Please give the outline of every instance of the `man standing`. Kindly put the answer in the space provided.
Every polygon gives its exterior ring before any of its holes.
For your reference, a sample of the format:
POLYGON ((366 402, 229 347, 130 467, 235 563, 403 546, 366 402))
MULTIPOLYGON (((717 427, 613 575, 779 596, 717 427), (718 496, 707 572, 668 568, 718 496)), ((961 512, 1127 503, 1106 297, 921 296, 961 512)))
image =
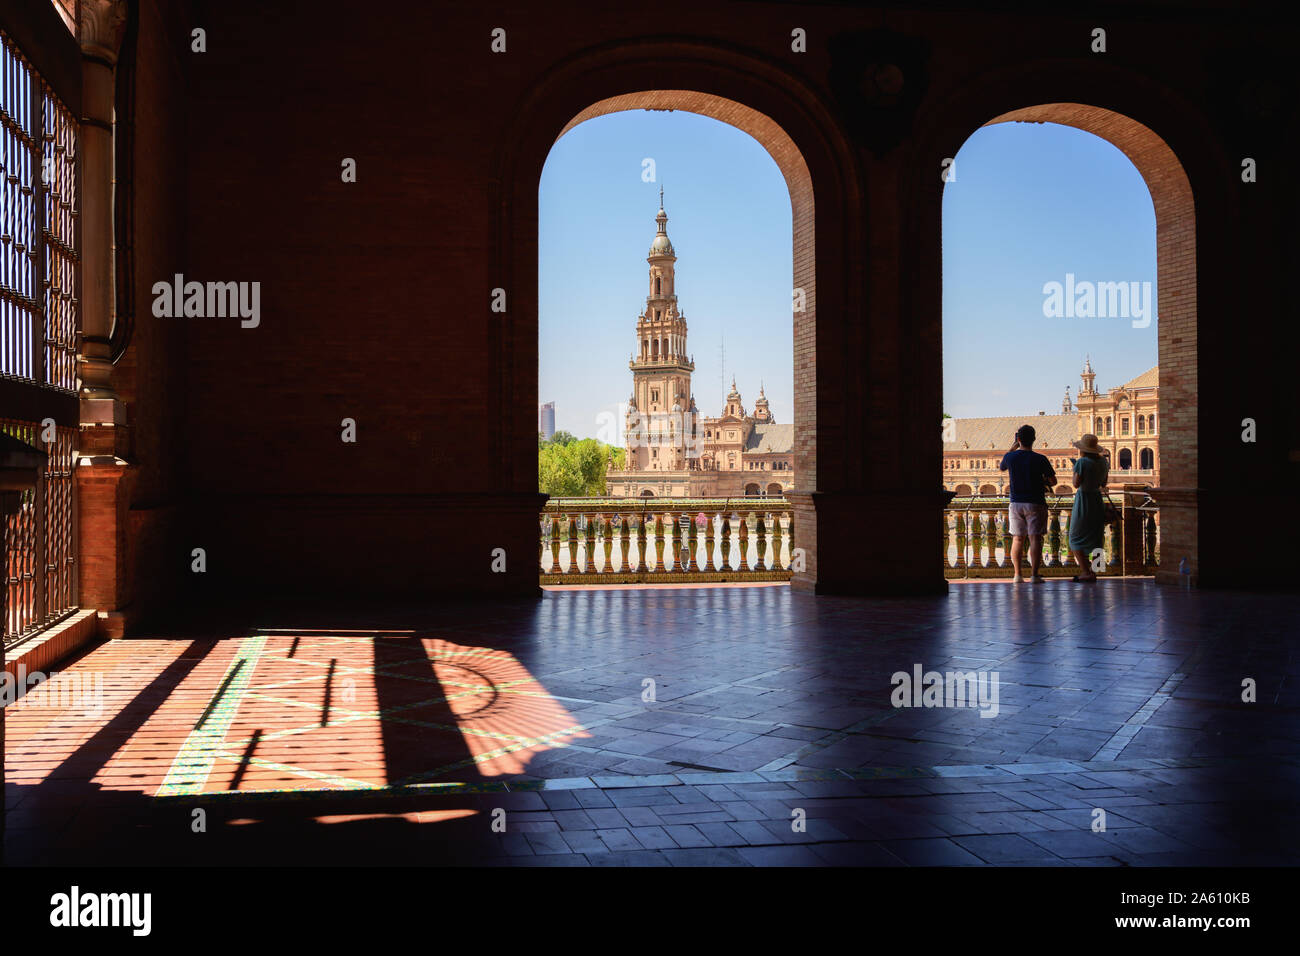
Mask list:
POLYGON ((1014 573, 1013 583, 1022 583, 1021 562, 1026 535, 1030 544, 1031 581, 1037 583, 1043 580, 1039 573, 1042 562, 1043 537, 1047 529, 1048 513, 1045 494, 1047 489, 1055 484, 1056 476, 1049 459, 1031 450, 1036 439, 1036 430, 1026 423, 1017 430, 1013 444, 1000 463, 999 469, 1010 473, 1010 499, 1008 519, 1009 529, 1013 537, 1011 556, 1014 573))

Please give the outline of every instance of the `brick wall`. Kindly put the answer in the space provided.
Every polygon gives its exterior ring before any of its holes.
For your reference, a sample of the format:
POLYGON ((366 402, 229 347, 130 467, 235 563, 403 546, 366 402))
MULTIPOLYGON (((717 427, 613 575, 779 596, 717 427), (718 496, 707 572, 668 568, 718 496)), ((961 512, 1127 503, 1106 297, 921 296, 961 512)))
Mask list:
POLYGON ((178 468, 188 504, 177 549, 210 545, 222 554, 204 588, 263 586, 286 555, 302 587, 381 589, 398 580, 429 589, 499 589, 486 558, 462 547, 477 534, 529 559, 534 542, 538 178, 553 140, 588 110, 671 105, 733 121, 769 147, 788 179, 794 214, 794 283, 807 289, 809 311, 793 324, 799 488, 812 496, 795 502, 799 544, 814 549, 803 585, 826 590, 936 590, 943 587, 938 549, 902 550, 892 567, 837 545, 833 569, 814 552, 868 506, 879 541, 933 541, 937 521, 942 369, 940 166, 980 124, 1032 106, 1087 103, 1092 107, 1041 115, 1115 138, 1142 170, 1157 202, 1161 284, 1162 477, 1208 489, 1186 537, 1205 582, 1231 583, 1248 575, 1209 539, 1275 550, 1280 535, 1234 522, 1229 491, 1244 484, 1277 489, 1297 475, 1282 342, 1294 342, 1274 270, 1295 241, 1281 220, 1295 193, 1282 174, 1243 188, 1236 153, 1283 157, 1295 123, 1243 118, 1239 100, 1276 73, 1269 56, 1239 56, 1245 72, 1220 69, 1225 49, 1281 49, 1265 22, 1228 17, 1225 6, 1162 21, 1111 13, 1107 55, 1088 52, 1092 23, 1046 12, 1023 16, 892 10, 884 33, 879 12, 838 7, 708 6, 669 1, 644 8, 583 4, 486 10, 384 5, 196 3, 192 21, 208 30, 208 53, 189 54, 184 147, 158 160, 186 190, 184 253, 160 237, 141 287, 181 270, 189 279, 262 282, 262 327, 242 330, 233 319, 155 319, 141 307, 139 334, 179 367, 134 390, 142 469, 154 460, 164 471, 138 485, 165 499, 166 469, 178 468), (1269 424, 1267 442, 1241 447, 1238 410, 1207 413, 1201 394, 1235 395, 1269 424), (901 93, 873 84, 869 63, 901 64, 901 93), (407 576, 403 571, 439 554, 455 576, 407 576), (444 495, 473 493, 495 502, 469 511, 444 495), (1153 134, 1177 163, 1135 138, 1138 125, 1153 134), (507 53, 490 53, 490 30, 507 29, 507 53), (342 158, 358 160, 358 182, 340 182, 342 158), (807 30, 808 53, 790 51, 791 28, 807 30), (341 418, 356 419, 358 442, 340 442, 341 418), (495 287, 509 297, 505 315, 488 310, 495 287), (1233 315, 1245 302, 1256 320, 1243 328, 1233 315), (383 495, 400 507, 376 510, 383 495))

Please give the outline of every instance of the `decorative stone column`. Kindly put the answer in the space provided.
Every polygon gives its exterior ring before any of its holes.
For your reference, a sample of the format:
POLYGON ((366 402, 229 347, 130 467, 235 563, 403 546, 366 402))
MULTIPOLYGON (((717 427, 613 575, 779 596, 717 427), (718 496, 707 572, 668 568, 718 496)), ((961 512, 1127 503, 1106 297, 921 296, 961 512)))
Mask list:
POLYGON ((115 315, 115 277, 113 219, 115 69, 126 20, 126 4, 120 0, 80 0, 79 38, 82 51, 82 114, 79 118, 81 165, 81 347, 77 362, 80 378, 80 430, 77 451, 80 604, 99 611, 104 634, 120 634, 125 626, 123 610, 130 602, 131 590, 125 551, 127 543, 126 520, 129 507, 130 438, 126 410, 114 388, 110 341, 115 315))

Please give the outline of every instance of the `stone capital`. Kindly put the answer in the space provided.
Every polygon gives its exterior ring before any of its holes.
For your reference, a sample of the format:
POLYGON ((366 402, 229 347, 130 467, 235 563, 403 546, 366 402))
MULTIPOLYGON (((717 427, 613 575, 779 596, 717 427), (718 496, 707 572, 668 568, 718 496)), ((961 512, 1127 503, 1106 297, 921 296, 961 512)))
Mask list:
POLYGON ((127 11, 125 0, 79 0, 79 39, 83 54, 104 60, 111 65, 116 63, 119 50, 124 36, 127 11))

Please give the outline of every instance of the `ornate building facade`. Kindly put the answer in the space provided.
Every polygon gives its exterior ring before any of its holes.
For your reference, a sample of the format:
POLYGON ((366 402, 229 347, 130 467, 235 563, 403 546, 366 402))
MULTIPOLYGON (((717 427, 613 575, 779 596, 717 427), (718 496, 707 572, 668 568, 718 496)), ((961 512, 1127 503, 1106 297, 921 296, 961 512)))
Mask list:
POLYGON ((1073 494, 1070 460, 1079 456, 1072 443, 1086 433, 1095 434, 1110 463, 1111 485, 1127 482, 1159 486, 1159 399, 1158 366, 1115 388, 1100 393, 1095 387, 1095 372, 1088 357, 1081 373, 1081 387, 1073 404, 1067 387, 1059 414, 1048 415, 1041 411, 1032 416, 955 419, 945 420, 943 467, 943 489, 961 494, 1007 495, 1009 476, 998 469, 999 462, 1011 444, 1016 430, 1023 424, 1031 424, 1038 434, 1034 450, 1049 457, 1058 476, 1057 493, 1073 494))
POLYGON ((687 349, 687 324, 675 291, 675 250, 667 235, 661 189, 661 205, 656 217, 657 231, 648 253, 649 282, 645 308, 636 322, 637 348, 628 362, 634 384, 627 411, 625 469, 607 471, 607 494, 618 497, 680 496, 705 497, 780 494, 794 487, 793 425, 777 425, 762 387, 749 414, 734 381, 720 417, 701 416, 690 384, 695 365, 687 349))

